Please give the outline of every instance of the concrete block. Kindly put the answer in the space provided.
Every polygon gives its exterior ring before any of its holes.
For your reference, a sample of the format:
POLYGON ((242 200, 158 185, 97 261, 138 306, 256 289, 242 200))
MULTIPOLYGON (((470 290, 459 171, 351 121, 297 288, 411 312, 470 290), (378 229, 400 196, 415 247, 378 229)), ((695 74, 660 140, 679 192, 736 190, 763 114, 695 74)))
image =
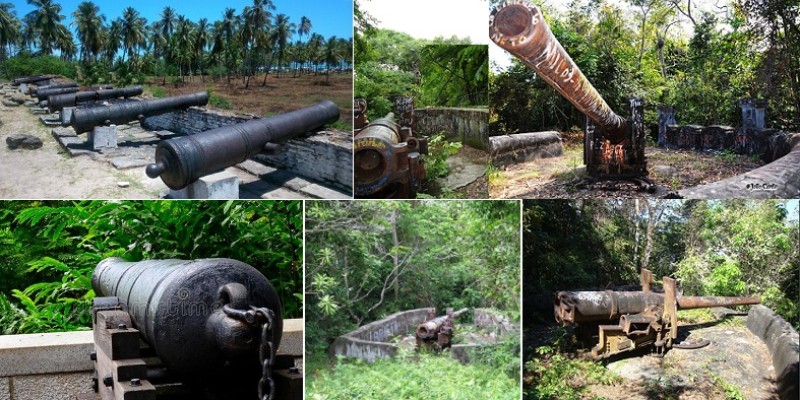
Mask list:
POLYGON ((93 351, 93 335, 91 331, 75 332, 16 335, 0 335, 0 377, 35 374, 42 374, 93 370, 93 364, 88 355, 93 351))
POLYGON ((304 323, 302 319, 288 319, 283 321, 283 334, 280 345, 277 351, 277 355, 289 355, 303 357, 303 335, 304 323))
POLYGON ((88 133, 88 139, 92 144, 93 149, 96 150, 103 148, 117 148, 117 129, 115 125, 109 126, 98 126, 88 133))
POLYGON ((69 124, 72 116, 73 112, 76 109, 73 107, 64 107, 60 113, 61 119, 60 119, 62 124, 69 124))
POLYGON ((28 93, 28 85, 25 83, 21 83, 19 86, 19 92, 26 94, 28 93))
POLYGON ((9 378, 0 378, 0 400, 10 400, 10 391, 9 378))
POLYGON ((181 190, 171 190, 169 196, 173 199, 239 199, 239 178, 231 173, 226 171, 216 173, 202 177, 181 190))
POLYGON ((11 378, 13 381, 13 387, 12 400, 40 400, 44 399, 53 400, 74 400, 77 394, 83 392, 91 391, 92 376, 92 372, 83 372, 81 373, 68 373, 48 375, 39 375, 23 376, 11 378))
POLYGON ((314 198, 323 199, 348 199, 352 198, 352 194, 348 194, 317 184, 313 184, 313 183, 301 188, 301 192, 305 193, 314 198))

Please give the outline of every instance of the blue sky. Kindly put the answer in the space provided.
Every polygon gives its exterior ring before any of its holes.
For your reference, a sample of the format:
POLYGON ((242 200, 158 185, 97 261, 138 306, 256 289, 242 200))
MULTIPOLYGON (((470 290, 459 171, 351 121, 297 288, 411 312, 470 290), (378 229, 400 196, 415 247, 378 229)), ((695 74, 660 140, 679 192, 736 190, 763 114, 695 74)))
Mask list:
MULTIPOLYGON (((171 6, 178 13, 195 22, 202 18, 207 18, 210 22, 221 19, 223 10, 228 7, 234 8, 240 14, 246 5, 252 5, 252 0, 234 0, 220 1, 198 0, 144 0, 130 1, 108 0, 93 0, 109 23, 122 15, 122 10, 129 6, 134 7, 149 23, 159 18, 161 12, 165 6, 171 6)), ((352 37, 352 0, 308 0, 304 1, 290 0, 272 0, 276 7, 272 14, 282 13, 288 15, 291 22, 298 23, 303 15, 312 21, 312 33, 318 33, 327 38, 333 35, 346 38, 352 37)), ((54 0, 63 7, 61 14, 65 16, 65 23, 74 35, 74 29, 68 25, 73 21, 71 15, 83 0, 54 0)), ((35 8, 23 0, 12 0, 17 16, 21 18, 35 8)), ((292 39, 299 39, 295 34, 292 39)))

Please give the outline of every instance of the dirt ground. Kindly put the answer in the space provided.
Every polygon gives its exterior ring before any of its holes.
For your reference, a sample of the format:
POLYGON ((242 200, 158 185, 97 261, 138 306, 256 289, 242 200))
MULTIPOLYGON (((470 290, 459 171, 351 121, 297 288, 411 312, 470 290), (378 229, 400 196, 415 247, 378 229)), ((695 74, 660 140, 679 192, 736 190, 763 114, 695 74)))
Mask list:
POLYGON ((51 128, 44 126, 27 106, 8 107, 0 105, 0 120, 3 124, 0 130, 0 198, 9 199, 112 199, 116 198, 135 199, 157 198, 166 187, 159 179, 151 180, 145 176, 143 168, 124 171, 117 170, 108 163, 95 161, 87 156, 70 158, 51 135, 51 128), (33 135, 43 140, 43 147, 35 150, 27 150, 23 149, 11 150, 6 146, 6 136, 17 133, 24 133, 33 135), (122 187, 126 181, 129 187, 122 187))
POLYGON ((685 188, 714 182, 758 168, 763 163, 748 156, 725 153, 704 153, 688 150, 674 150, 648 146, 645 151, 648 164, 649 178, 657 185, 658 190, 654 192, 641 191, 635 183, 623 181, 619 182, 599 182, 585 185, 586 170, 583 161, 583 153, 582 132, 577 135, 564 135, 564 151, 563 156, 533 160, 494 171, 490 175, 489 191, 492 198, 604 198, 611 197, 634 198, 662 197, 670 193, 685 188))
MULTIPOLYGON (((228 111, 265 116, 275 115, 305 107, 327 98, 337 104, 341 111, 340 124, 337 128, 352 131, 352 90, 353 81, 351 73, 335 73, 330 76, 307 74, 294 77, 290 71, 277 77, 272 73, 267 79, 266 86, 262 86, 264 75, 257 76, 251 80, 247 90, 241 78, 232 77, 229 85, 226 77, 219 78, 215 81, 209 77, 198 77, 186 78, 186 83, 179 85, 171 84, 168 78, 165 86, 161 77, 150 77, 146 83, 146 91, 151 95, 156 91, 162 91, 169 96, 191 93, 211 89, 211 94, 227 99, 232 106, 228 111)), ((209 104, 209 108, 215 108, 215 104, 209 104)))

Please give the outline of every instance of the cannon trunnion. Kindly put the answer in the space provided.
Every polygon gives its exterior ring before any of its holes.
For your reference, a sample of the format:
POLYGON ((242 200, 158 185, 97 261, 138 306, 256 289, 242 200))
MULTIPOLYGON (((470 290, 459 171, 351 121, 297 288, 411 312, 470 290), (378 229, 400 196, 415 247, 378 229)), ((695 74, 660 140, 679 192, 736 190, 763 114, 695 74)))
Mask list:
POLYGON ((678 328, 677 311, 683 309, 690 309, 759 304, 761 300, 757 297, 677 296, 676 281, 668 277, 663 277, 663 293, 652 292, 650 288, 652 273, 646 269, 642 269, 641 282, 643 291, 562 291, 557 293, 554 302, 555 320, 565 326, 576 324, 600 324, 598 343, 591 351, 591 358, 599 359, 653 345, 660 354, 674 346, 678 328), (616 326, 607 323, 617 322, 616 326))
POLYGON ((93 308, 96 372, 95 390, 102 399, 156 399, 155 383, 181 383, 191 393, 209 393, 218 398, 255 398, 262 379, 262 358, 265 350, 272 358, 280 343, 283 324, 281 303, 276 292, 267 279, 256 269, 244 263, 230 259, 124 261, 118 258, 109 258, 98 264, 92 278, 92 285, 96 295, 93 308), (163 367, 153 367, 139 357, 157 356, 163 367), (140 348, 140 340, 146 344, 147 348, 140 348))

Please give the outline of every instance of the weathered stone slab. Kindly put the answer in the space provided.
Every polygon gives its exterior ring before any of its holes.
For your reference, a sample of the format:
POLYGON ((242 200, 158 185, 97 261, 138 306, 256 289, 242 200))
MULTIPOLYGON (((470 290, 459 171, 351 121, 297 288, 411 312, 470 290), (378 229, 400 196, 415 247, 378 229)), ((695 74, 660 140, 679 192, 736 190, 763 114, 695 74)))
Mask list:
POLYGON ((429 136, 443 131, 447 139, 453 141, 459 141, 464 144, 477 149, 484 150, 489 150, 488 115, 488 109, 458 108, 428 107, 415 110, 416 126, 417 132, 424 136, 429 136))
POLYGON ((43 375, 21 376, 13 378, 13 400, 39 400, 43 399, 54 400, 74 400, 76 395, 80 391, 86 391, 87 384, 91 386, 92 372, 83 372, 81 373, 67 373, 52 375, 43 375))
POLYGON ((792 326, 779 315, 767 307, 760 305, 752 306, 746 320, 746 326, 752 333, 764 341, 772 357, 772 362, 776 372, 778 388, 781 399, 796 399, 800 394, 800 338, 792 326))
POLYGON ((14 150, 19 148, 24 149, 32 150, 40 148, 43 146, 43 141, 39 138, 35 136, 27 134, 13 134, 6 137, 6 142, 9 149, 14 150))
POLYGON ((92 370, 93 364, 88 355, 93 351, 93 336, 91 331, 75 332, 15 335, 0 335, 0 367, 0 377, 36 374, 42 374, 92 370))
POLYGON ((88 141, 92 143, 92 148, 96 150, 104 148, 117 148, 117 136, 118 132, 116 126, 112 125, 110 126, 96 126, 92 131, 88 133, 88 141))
POLYGON ((4 106, 11 107, 18 107, 20 104, 8 99, 4 99, 1 101, 4 106))
POLYGON ((231 173, 226 171, 222 171, 217 173, 205 176, 192 183, 183 189, 170 191, 170 197, 174 199, 239 199, 239 178, 231 173))
POLYGON ((127 169, 141 167, 145 167, 153 161, 146 159, 138 158, 134 158, 126 156, 113 158, 109 162, 117 169, 127 169))
POLYGON ((0 400, 10 400, 10 391, 9 378, 5 377, 1 378, 0 379, 0 400))
POLYGON ((312 183, 301 188, 301 192, 310 196, 311 197, 321 199, 351 199, 353 195, 340 192, 324 186, 317 184, 312 183))

